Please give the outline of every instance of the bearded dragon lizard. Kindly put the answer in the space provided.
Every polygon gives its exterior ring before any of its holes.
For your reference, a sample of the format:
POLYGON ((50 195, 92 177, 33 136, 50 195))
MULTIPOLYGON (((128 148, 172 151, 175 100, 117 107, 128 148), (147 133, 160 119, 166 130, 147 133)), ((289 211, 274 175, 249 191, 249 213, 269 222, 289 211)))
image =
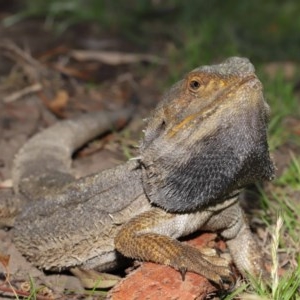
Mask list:
POLYGON ((129 109, 116 112, 87 114, 75 120, 62 121, 35 136, 26 143, 16 156, 13 169, 13 180, 17 203, 23 203, 20 210, 14 210, 9 223, 14 223, 14 241, 19 250, 34 264, 46 270, 61 270, 79 266, 87 269, 96 268, 102 271, 116 267, 123 253, 127 257, 169 265, 183 273, 187 271, 197 272, 215 283, 230 276, 228 262, 211 249, 198 250, 176 239, 201 229, 218 232, 226 241, 234 262, 241 273, 259 276, 264 271, 260 252, 250 230, 238 200, 238 194, 246 185, 263 180, 272 180, 274 172, 274 167, 269 155, 267 140, 267 124, 269 116, 269 107, 264 99, 261 83, 257 77, 253 65, 245 58, 232 57, 217 65, 203 66, 193 70, 171 88, 149 118, 145 133, 140 145, 138 157, 114 168, 76 180, 72 177, 71 164, 72 153, 91 139, 108 130, 122 118, 127 119, 131 113, 129 109))

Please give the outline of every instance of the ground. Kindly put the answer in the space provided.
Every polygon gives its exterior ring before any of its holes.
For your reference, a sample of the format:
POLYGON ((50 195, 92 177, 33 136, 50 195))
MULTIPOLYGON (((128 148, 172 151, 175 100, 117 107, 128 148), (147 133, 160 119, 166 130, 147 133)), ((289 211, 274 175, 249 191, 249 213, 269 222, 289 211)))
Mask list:
MULTIPOLYGON (((82 25, 73 27, 58 35, 54 32, 45 28, 43 19, 29 19, 7 27, 0 23, 0 170, 0 197, 7 197, 11 192, 11 169, 14 156, 23 144, 35 133, 61 119, 69 118, 83 112, 106 109, 116 109, 127 105, 131 102, 137 102, 137 109, 133 119, 120 133, 112 133, 90 144, 75 155, 74 172, 79 177, 113 166, 135 155, 143 124, 142 120, 158 102, 164 90, 184 68, 181 62, 170 61, 174 45, 166 41, 158 40, 147 49, 114 33, 108 34, 97 29, 95 25, 82 25), (88 53, 77 53, 76 49, 107 51, 106 56, 87 58, 88 53), (30 60, 31 56, 39 63, 38 67, 30 60), (152 54, 141 57, 136 53, 152 54), (134 54, 129 58, 123 52, 134 54), (29 88, 27 95, 21 94, 29 88)), ((299 242, 299 199, 300 173, 299 154, 300 119, 298 114, 299 98, 299 85, 297 79, 297 64, 289 61, 260 63, 260 73, 264 74, 262 80, 265 86, 266 95, 273 111, 270 128, 270 145, 277 168, 277 177, 276 182, 249 188, 242 198, 250 223, 267 258, 266 266, 272 271, 271 244, 277 211, 283 211, 284 228, 280 241, 278 256, 280 274, 297 269, 299 242)), ((45 274, 31 265, 15 248, 11 240, 11 230, 0 230, 0 297, 14 298, 18 295, 34 299, 36 291, 40 289, 37 299, 48 299, 55 297, 62 299, 104 298, 121 299, 221 299, 222 292, 199 275, 188 274, 184 283, 178 273, 170 268, 148 263, 136 268, 134 266, 122 272, 123 280, 110 291, 84 290, 78 279, 70 274, 45 274)), ((200 233, 190 238, 194 246, 214 245, 226 252, 223 243, 215 239, 214 235, 200 233)), ((294 282, 299 282, 299 266, 294 282)), ((0 19, 6 17, 6 13, 0 14, 0 19)), ((201 60, 191 67, 202 64, 201 60)))

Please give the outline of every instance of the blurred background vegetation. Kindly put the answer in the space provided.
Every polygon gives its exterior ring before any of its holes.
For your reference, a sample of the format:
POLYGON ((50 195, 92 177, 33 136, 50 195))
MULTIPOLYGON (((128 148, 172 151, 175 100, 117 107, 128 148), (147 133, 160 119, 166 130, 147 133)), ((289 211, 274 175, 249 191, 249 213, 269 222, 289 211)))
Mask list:
POLYGON ((258 62, 264 62, 278 60, 299 60, 300 32, 300 2, 296 0, 267 0, 263 1, 255 0, 229 0, 225 1, 215 0, 208 1, 202 0, 197 1, 163 0, 130 0, 126 1, 92 0, 25 0, 16 2, 13 15, 5 18, 4 23, 8 26, 23 19, 30 17, 45 17, 45 26, 52 27, 58 34, 75 24, 90 22, 99 23, 99 29, 124 36, 146 50, 153 44, 169 41, 178 53, 176 57, 185 69, 231 55, 242 55, 258 62))

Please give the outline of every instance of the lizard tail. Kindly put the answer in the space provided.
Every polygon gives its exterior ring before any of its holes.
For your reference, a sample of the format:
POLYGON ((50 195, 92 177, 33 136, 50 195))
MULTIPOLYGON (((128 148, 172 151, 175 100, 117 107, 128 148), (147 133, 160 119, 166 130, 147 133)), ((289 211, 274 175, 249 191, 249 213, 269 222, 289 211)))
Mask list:
POLYGON ((49 189, 58 190, 63 186, 74 180, 71 171, 72 155, 75 150, 94 138, 108 131, 119 129, 126 124, 132 114, 132 108, 111 112, 104 112, 88 113, 77 118, 59 122, 31 138, 20 150, 16 156, 13 165, 12 174, 14 189, 16 193, 20 193, 27 198, 35 199, 49 193, 49 189))

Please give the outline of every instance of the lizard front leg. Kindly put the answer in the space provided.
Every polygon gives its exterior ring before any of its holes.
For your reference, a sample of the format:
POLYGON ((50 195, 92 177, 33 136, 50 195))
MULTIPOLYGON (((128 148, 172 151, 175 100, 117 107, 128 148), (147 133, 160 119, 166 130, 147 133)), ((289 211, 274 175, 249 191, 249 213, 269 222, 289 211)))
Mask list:
POLYGON ((221 211, 216 215, 212 216, 203 229, 213 231, 219 231, 223 237, 227 240, 226 243, 232 256, 234 262, 240 272, 245 276, 249 274, 257 278, 266 277, 261 251, 251 232, 245 215, 238 201, 233 205, 228 207, 221 211))
POLYGON ((229 278, 231 273, 226 260, 217 256, 215 251, 206 249, 200 250, 178 241, 174 238, 188 234, 198 229, 200 224, 199 222, 204 223, 211 217, 211 212, 206 211, 188 214, 172 214, 157 208, 156 208, 141 214, 131 220, 122 227, 115 239, 115 248, 124 255, 133 258, 154 262, 171 266, 180 271, 183 277, 186 271, 191 271, 199 274, 217 283, 221 283, 223 278, 229 278))

